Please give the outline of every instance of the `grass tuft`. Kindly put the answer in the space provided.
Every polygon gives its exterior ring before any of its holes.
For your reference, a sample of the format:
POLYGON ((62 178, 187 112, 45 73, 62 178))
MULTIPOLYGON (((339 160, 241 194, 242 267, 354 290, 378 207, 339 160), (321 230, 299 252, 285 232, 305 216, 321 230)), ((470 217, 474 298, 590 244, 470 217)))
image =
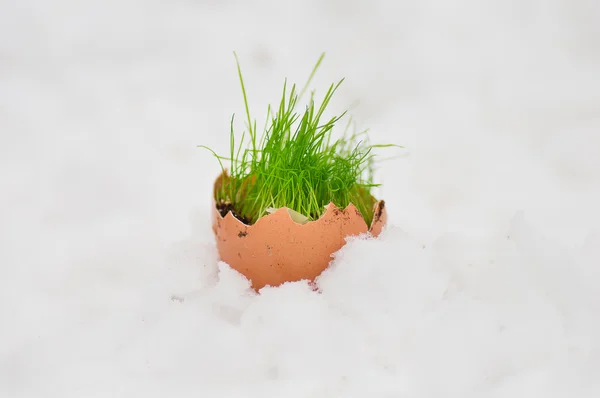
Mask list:
POLYGON ((311 92, 310 99, 303 112, 297 112, 298 101, 306 91, 325 55, 321 54, 300 94, 295 84, 290 87, 285 79, 282 96, 276 108, 268 107, 265 126, 259 137, 256 125, 251 116, 247 94, 238 58, 234 52, 244 101, 247 126, 237 144, 233 126, 235 114, 231 119, 229 156, 220 156, 211 149, 201 145, 216 157, 223 172, 227 172, 223 162, 229 162, 229 176, 215 193, 217 202, 229 204, 238 215, 252 224, 267 213, 267 209, 285 207, 295 210, 313 220, 321 216, 330 202, 343 209, 352 202, 361 213, 369 226, 372 220, 375 200, 370 190, 380 184, 373 184, 374 148, 398 146, 393 144, 369 145, 367 131, 348 134, 352 121, 348 122, 341 138, 333 140, 332 133, 334 128, 347 112, 324 120, 324 114, 333 96, 344 80, 331 84, 319 104, 315 104, 315 92, 311 92))

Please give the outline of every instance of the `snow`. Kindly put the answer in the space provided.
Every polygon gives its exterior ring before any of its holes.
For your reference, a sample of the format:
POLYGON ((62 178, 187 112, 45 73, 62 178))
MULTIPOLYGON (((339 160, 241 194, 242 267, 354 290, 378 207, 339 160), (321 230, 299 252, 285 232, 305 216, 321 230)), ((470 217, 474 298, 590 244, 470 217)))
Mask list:
POLYGON ((600 41, 600 7, 596 1, 371 1, 135 1, 6 0, 1 3, 0 30, 0 396, 11 397, 337 397, 600 397, 600 268, 600 160, 596 152, 600 139, 600 41), (232 50, 239 54, 252 106, 258 115, 275 99, 284 76, 301 83, 322 50, 328 53, 314 84, 319 87, 346 76, 334 106, 349 106, 360 127, 371 127, 372 140, 406 145, 406 155, 382 165, 380 196, 387 201, 390 225, 379 240, 352 239, 318 281, 320 293, 301 282, 252 293, 245 279, 218 261, 211 230, 208 193, 219 166, 198 144, 225 151, 230 113, 243 114, 232 50))

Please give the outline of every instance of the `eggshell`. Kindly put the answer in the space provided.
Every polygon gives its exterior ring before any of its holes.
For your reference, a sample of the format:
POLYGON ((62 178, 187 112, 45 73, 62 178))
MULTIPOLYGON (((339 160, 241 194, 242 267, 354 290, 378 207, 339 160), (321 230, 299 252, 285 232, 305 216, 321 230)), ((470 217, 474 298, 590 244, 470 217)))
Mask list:
MULTIPOLYGON (((387 213, 384 201, 378 201, 374 206, 374 217, 370 229, 361 214, 353 204, 349 204, 345 209, 340 209, 330 202, 325 212, 319 219, 303 224, 299 224, 293 220, 285 207, 277 209, 272 213, 259 218, 255 224, 248 225, 237 219, 230 211, 223 217, 218 210, 213 195, 213 229, 220 258, 251 281, 253 289, 258 290, 267 285, 278 286, 283 283, 301 280, 313 280, 327 268, 334 253, 344 246, 346 237, 369 232, 374 236, 378 236, 387 222, 387 213)), ((222 174, 215 182, 215 192, 227 175, 222 174)))

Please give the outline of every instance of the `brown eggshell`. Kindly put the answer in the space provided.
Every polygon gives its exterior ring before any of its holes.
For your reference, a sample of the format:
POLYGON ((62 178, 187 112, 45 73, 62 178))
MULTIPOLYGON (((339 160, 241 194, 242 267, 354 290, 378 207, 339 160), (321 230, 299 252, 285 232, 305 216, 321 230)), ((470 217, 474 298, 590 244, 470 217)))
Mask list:
MULTIPOLYGON (((313 280, 327 268, 334 253, 345 245, 345 238, 349 236, 369 232, 374 236, 378 236, 387 222, 387 215, 384 201, 377 202, 374 207, 374 217, 370 229, 361 214, 354 205, 350 203, 343 211, 330 202, 321 218, 302 225, 293 221, 286 208, 280 208, 271 214, 261 217, 252 225, 246 225, 228 212, 223 218, 217 208, 213 198, 213 229, 220 258, 251 281, 253 289, 258 290, 267 285, 278 286, 282 283, 303 280, 313 280)), ((221 181, 227 175, 221 175, 215 183, 215 192, 221 181)))

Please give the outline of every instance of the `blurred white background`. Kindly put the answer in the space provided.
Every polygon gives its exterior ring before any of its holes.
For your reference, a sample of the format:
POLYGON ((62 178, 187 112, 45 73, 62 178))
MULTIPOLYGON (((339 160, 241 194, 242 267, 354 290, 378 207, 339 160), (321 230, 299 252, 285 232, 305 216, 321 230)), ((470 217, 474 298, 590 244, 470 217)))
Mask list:
MULTIPOLYGON (((244 114, 233 52, 237 51, 247 84, 252 110, 261 123, 267 104, 276 102, 285 77, 302 84, 322 51, 328 54, 313 84, 320 94, 330 82, 346 77, 333 105, 337 111, 348 107, 361 128, 370 128, 372 141, 404 144, 408 156, 383 164, 376 178, 385 184, 379 194, 387 201, 392 223, 424 246, 450 234, 478 252, 507 232, 516 213, 522 211, 527 222, 558 245, 573 250, 598 243, 600 188, 600 77, 600 3, 594 0, 407 1, 309 0, 304 1, 178 0, 68 1, 0 0, 0 338, 0 387, 10 396, 68 396, 119 396, 120 378, 135 377, 115 365, 124 358, 111 352, 144 334, 162 333, 138 322, 151 314, 168 294, 197 289, 202 268, 217 266, 209 223, 210 186, 219 169, 216 160, 196 145, 205 144, 221 152, 227 151, 230 114, 244 114), (184 272, 167 259, 172 256, 193 256, 184 272)), ((158 330, 173 321, 171 310, 164 308, 158 330)), ((177 321, 183 329, 193 310, 177 321)))

